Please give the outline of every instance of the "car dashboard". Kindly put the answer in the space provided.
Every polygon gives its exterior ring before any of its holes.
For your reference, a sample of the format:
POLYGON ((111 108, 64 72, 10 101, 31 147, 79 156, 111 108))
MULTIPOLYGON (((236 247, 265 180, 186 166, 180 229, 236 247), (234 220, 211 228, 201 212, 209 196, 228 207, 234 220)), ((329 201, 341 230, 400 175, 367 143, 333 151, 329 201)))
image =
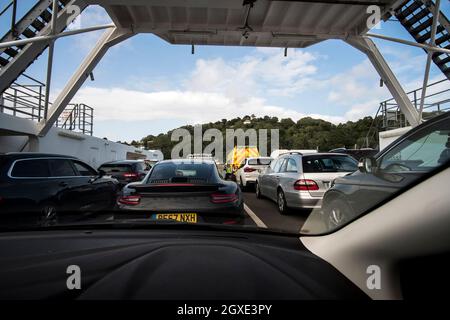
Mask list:
POLYGON ((369 299, 364 293, 328 263, 309 252, 301 243, 298 236, 256 232, 204 230, 186 230, 173 228, 167 229, 139 229, 99 230, 91 229, 9 232, 0 234, 0 299, 79 299, 83 300, 112 299, 213 300, 226 299, 369 299), (69 283, 73 266, 79 269, 80 288, 70 288, 69 283))

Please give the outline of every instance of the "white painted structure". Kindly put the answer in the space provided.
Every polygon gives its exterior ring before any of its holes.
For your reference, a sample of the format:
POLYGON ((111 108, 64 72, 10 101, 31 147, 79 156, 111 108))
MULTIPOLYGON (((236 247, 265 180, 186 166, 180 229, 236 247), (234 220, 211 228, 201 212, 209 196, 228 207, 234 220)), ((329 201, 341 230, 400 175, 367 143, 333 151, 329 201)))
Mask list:
MULTIPOLYGON (((108 161, 130 159, 145 159, 155 161, 163 160, 163 154, 158 150, 145 150, 99 138, 59 128, 52 127, 46 135, 42 137, 38 137, 31 135, 4 135, 0 134, 0 153, 15 152, 21 151, 28 152, 32 152, 53 153, 74 156, 97 168, 102 164, 108 161)), ((31 121, 16 117, 4 114, 0 114, 0 124, 3 129, 6 127, 10 129, 17 127, 23 128, 22 124, 32 123, 31 121)))
POLYGON ((398 138, 413 128, 409 126, 407 127, 406 127, 379 132, 379 147, 380 151, 382 150, 398 138))

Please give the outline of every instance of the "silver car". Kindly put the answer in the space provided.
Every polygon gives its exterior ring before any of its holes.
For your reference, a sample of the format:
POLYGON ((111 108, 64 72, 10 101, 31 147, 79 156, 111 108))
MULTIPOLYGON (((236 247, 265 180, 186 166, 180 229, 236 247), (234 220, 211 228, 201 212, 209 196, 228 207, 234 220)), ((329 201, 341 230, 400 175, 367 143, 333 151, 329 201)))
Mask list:
POLYGON ((264 196, 277 202, 279 210, 281 214, 287 214, 290 208, 321 208, 322 200, 324 194, 328 189, 335 178, 344 176, 358 169, 358 163, 355 159, 348 155, 335 153, 316 153, 312 154, 290 153, 281 156, 272 162, 257 178, 255 188, 257 197, 260 198, 264 196))

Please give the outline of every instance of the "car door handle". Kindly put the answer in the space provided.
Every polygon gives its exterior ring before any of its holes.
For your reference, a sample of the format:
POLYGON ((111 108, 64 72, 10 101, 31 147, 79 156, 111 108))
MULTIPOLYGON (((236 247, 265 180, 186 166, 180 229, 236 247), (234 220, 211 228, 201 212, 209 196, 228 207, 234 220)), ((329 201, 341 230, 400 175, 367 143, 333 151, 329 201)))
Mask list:
POLYGON ((63 187, 67 187, 68 185, 69 184, 65 182, 61 182, 60 181, 59 186, 63 187))

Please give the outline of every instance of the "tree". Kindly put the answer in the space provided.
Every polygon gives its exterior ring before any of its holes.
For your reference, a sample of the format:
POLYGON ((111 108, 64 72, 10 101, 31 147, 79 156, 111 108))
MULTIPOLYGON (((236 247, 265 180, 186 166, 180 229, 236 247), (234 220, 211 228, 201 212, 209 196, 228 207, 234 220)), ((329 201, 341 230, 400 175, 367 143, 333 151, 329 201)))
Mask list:
MULTIPOLYGON (((350 121, 336 125, 325 120, 308 117, 304 117, 296 122, 289 118, 278 119, 277 117, 272 117, 266 116, 257 118, 252 115, 241 118, 223 119, 220 121, 202 124, 203 133, 207 130, 212 128, 220 130, 225 138, 226 129, 236 129, 241 128, 245 130, 252 128, 256 130, 265 129, 270 133, 270 129, 279 129, 279 144, 281 149, 316 149, 318 146, 320 151, 328 151, 332 149, 341 147, 352 148, 356 145, 359 147, 366 147, 366 136, 373 121, 373 117, 366 117, 355 122, 350 121), (243 121, 248 118, 252 118, 251 124, 244 126, 243 121)), ((170 158, 172 148, 179 142, 171 140, 172 129, 166 133, 162 133, 156 136, 150 135, 143 138, 140 142, 132 141, 131 144, 135 146, 143 146, 149 149, 158 149, 162 151, 165 158, 170 158)), ((376 134, 371 134, 369 141, 369 147, 376 147, 378 144, 376 134)), ((187 125, 180 128, 187 129, 192 135, 194 131, 194 126, 187 125)), ((210 142, 203 142, 204 148, 210 142)), ((270 146, 270 134, 268 142, 270 146)))

